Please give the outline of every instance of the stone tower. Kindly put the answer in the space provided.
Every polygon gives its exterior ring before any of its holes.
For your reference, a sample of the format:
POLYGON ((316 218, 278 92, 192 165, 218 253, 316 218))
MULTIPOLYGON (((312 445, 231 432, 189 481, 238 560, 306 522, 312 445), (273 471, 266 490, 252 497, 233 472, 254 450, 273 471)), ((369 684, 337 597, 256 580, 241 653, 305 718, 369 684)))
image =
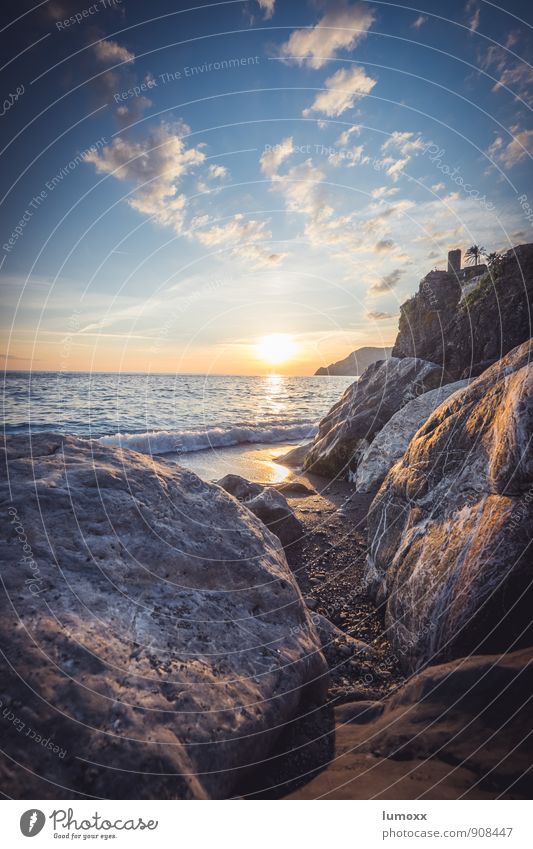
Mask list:
POLYGON ((461 249, 456 249, 448 252, 448 273, 457 275, 461 270, 461 249))

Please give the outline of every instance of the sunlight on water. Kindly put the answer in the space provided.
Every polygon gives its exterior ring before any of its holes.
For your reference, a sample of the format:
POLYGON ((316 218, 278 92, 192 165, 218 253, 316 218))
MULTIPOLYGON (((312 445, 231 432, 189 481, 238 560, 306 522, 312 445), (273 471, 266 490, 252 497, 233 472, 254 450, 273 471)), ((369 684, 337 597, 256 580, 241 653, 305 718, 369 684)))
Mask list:
MULTIPOLYGON (((180 375, 35 373, 10 372, 5 377, 4 415, 7 433, 35 432, 47 430, 103 439, 106 444, 119 445, 150 454, 171 454, 181 456, 194 452, 218 449, 245 444, 274 444, 303 441, 313 437, 318 422, 354 379, 347 377, 294 377, 273 374, 255 377, 180 375)), ((268 473, 270 480, 284 472, 273 469, 268 473)))

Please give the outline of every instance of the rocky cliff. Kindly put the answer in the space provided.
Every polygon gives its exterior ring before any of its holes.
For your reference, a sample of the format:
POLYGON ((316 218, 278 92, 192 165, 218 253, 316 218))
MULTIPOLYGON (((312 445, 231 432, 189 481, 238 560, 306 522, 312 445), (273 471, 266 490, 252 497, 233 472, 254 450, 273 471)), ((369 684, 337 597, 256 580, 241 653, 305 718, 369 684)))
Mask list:
POLYGON ((467 386, 469 381, 457 381, 424 393, 408 403, 392 416, 380 431, 361 457, 356 470, 355 483, 358 492, 376 492, 390 469, 403 455, 416 431, 424 424, 436 407, 449 397, 467 386))
POLYGON ((533 527, 533 339, 516 349, 438 407, 413 437, 404 456, 390 471, 371 506, 368 518, 369 550, 367 579, 376 601, 385 603, 387 631, 406 671, 413 671, 424 665, 474 653, 504 651, 532 644, 533 562, 530 551, 533 527))
POLYGON ((391 356, 392 348, 363 347, 352 352, 345 358, 327 366, 319 368, 315 373, 316 376, 332 375, 341 376, 359 376, 365 371, 367 367, 377 361, 386 359, 391 356))
POLYGON ((477 276, 477 269, 469 270, 471 282, 462 288, 454 275, 441 272, 431 272, 421 281, 418 293, 402 305, 398 335, 392 352, 395 357, 420 357, 443 365, 452 377, 459 379, 475 376, 515 347, 531 337, 533 330, 533 244, 524 244, 509 250, 494 267, 477 276))
POLYGON ((319 431, 304 459, 304 468, 309 471, 331 477, 339 474, 345 476, 356 469, 361 456, 384 425, 396 412, 416 397, 449 381, 441 367, 433 363, 414 358, 391 358, 369 366, 360 380, 352 384, 319 424, 319 431))

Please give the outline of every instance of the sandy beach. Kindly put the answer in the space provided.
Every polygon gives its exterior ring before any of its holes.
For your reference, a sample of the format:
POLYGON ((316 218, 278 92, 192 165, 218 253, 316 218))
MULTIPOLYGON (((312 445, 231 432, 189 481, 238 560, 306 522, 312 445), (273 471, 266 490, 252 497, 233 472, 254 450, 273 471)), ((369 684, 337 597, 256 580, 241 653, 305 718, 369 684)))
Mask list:
POLYGON ((325 701, 319 706, 310 706, 307 716, 295 725, 289 725, 276 747, 283 755, 274 754, 265 762, 252 787, 248 783, 242 796, 257 798, 282 798, 294 792, 327 766, 333 756, 335 732, 334 709, 346 702, 359 701, 376 702, 393 692, 405 680, 388 640, 384 620, 384 613, 369 596, 363 579, 367 552, 366 535, 366 516, 374 494, 357 494, 352 484, 343 479, 331 480, 284 465, 281 458, 296 446, 288 445, 243 446, 185 455, 185 464, 198 474, 209 475, 213 481, 224 474, 238 474, 254 482, 275 486, 280 483, 291 509, 304 528, 302 538, 285 549, 289 566, 316 621, 323 616, 337 628, 326 642, 324 652, 329 668, 329 686, 325 701), (312 490, 312 495, 291 494, 290 485, 302 482, 312 490), (373 652, 366 657, 356 650, 352 640, 364 641, 373 652))

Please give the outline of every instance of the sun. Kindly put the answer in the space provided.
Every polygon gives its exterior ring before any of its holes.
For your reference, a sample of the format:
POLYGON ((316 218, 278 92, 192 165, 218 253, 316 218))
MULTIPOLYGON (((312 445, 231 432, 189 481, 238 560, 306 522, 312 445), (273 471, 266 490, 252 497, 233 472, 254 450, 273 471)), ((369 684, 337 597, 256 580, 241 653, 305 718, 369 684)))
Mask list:
POLYGON ((296 349, 296 345, 292 337, 286 334, 277 333, 265 336, 258 340, 256 347, 257 356, 265 362, 271 365, 278 365, 289 360, 295 355, 296 349))

